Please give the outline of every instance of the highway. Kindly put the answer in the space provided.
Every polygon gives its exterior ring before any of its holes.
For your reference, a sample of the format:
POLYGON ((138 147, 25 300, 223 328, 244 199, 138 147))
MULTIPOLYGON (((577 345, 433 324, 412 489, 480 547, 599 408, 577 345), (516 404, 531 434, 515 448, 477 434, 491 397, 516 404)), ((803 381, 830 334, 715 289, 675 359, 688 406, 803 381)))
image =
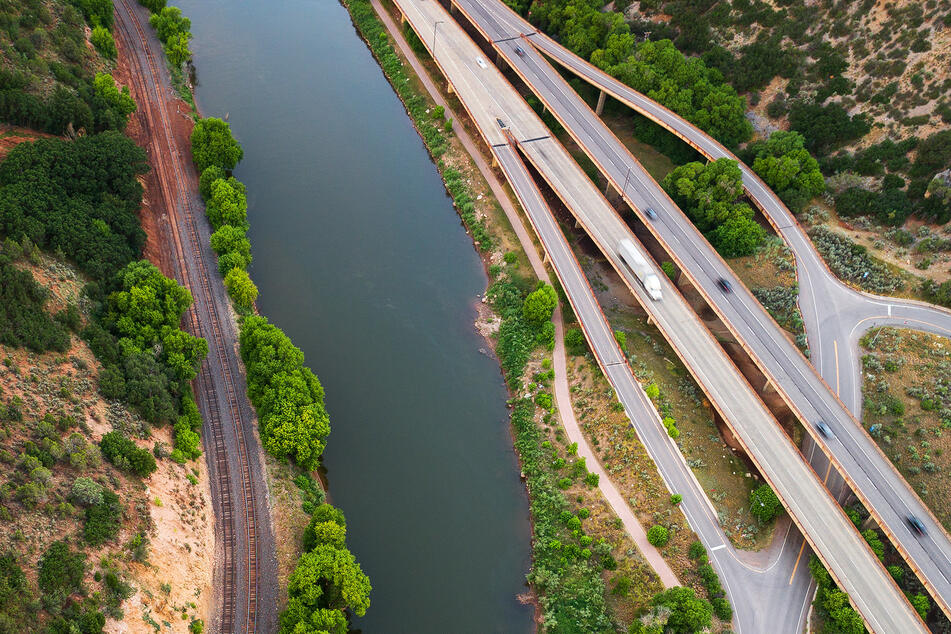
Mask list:
POLYGON ((485 11, 516 32, 528 34, 532 45, 568 70, 681 138, 709 160, 727 158, 738 161, 747 194, 795 254, 800 285, 800 305, 812 353, 811 358, 822 376, 829 381, 838 374, 840 397, 857 417, 861 412, 861 392, 860 369, 856 363, 855 347, 849 345, 871 326, 886 325, 911 328, 951 337, 951 311, 928 304, 900 299, 880 297, 855 290, 842 282, 830 271, 808 236, 785 205, 752 169, 716 140, 672 111, 634 90, 572 53, 495 0, 481 3, 485 11))
MULTIPOLYGON (((439 66, 502 165, 512 171, 511 148, 499 120, 519 142, 520 149, 595 240, 685 362, 776 491, 812 545, 874 631, 887 632, 926 631, 918 617, 836 503, 720 347, 669 281, 662 275, 664 300, 653 303, 618 257, 615 247, 622 238, 638 241, 562 146, 550 137, 540 120, 494 67, 485 64, 484 54, 434 0, 398 0, 396 4, 418 33, 434 35, 424 39, 439 66)), ((639 390, 624 361, 619 359, 610 329, 598 336, 591 315, 575 307, 591 344, 613 385, 623 373, 632 389, 639 390)), ((527 173, 507 173, 515 189, 525 195, 527 173)), ((565 258, 549 252, 560 279, 565 258)), ((625 393, 623 382, 615 385, 626 407, 634 395, 625 393)), ((645 445, 654 450, 654 440, 641 436, 645 445)), ((545 243, 545 231, 535 227, 545 243)), ((662 473, 667 464, 658 460, 662 473)), ((551 230, 560 233, 556 223, 551 230)))
MULTIPOLYGON (((518 37, 526 24, 499 1, 456 0, 456 4, 540 99, 620 192, 627 185, 624 193, 650 230, 697 288, 773 384, 875 518, 947 614, 951 588, 951 539, 847 408, 752 295, 732 274, 729 268, 675 204, 561 76, 529 43, 551 41, 541 36, 518 37), (926 525, 927 535, 918 538, 905 523, 909 514, 918 517, 926 525), (835 437, 825 440, 813 425, 822 420, 832 429, 835 437), (726 295, 716 285, 720 278, 731 280, 735 291, 726 295), (659 216, 651 221, 643 211, 650 206, 659 216)), ((895 321, 912 311, 938 317, 951 314, 896 300, 891 310, 895 321)), ((836 321, 841 310, 807 283, 802 290, 817 304, 832 305, 836 311, 827 321, 836 321)), ((798 226, 790 215, 786 222, 798 226)), ((808 237, 800 231, 798 235, 808 242, 808 237)), ((868 297, 854 292, 856 298, 868 297)))

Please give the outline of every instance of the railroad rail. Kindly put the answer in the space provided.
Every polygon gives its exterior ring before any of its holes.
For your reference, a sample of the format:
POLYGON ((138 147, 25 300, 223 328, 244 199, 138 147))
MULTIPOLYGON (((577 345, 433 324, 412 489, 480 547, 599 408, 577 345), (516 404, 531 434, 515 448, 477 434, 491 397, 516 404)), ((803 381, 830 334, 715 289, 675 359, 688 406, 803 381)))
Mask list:
POLYGON ((172 134, 164 102, 156 85, 156 78, 161 71, 154 58, 145 32, 129 0, 118 0, 116 4, 119 17, 117 23, 131 53, 130 60, 133 65, 132 82, 137 85, 146 124, 158 150, 163 139, 167 149, 167 162, 157 155, 154 162, 159 182, 170 213, 176 221, 170 223, 181 281, 197 301, 187 311, 188 330, 208 340, 220 368, 225 388, 224 395, 216 392, 207 366, 201 370, 196 381, 200 388, 201 400, 208 410, 207 427, 211 434, 211 445, 219 494, 219 526, 223 541, 223 586, 221 594, 219 632, 254 632, 256 628, 258 561, 256 519, 249 452, 243 428, 234 377, 224 346, 221 326, 207 268, 201 256, 187 260, 177 221, 183 221, 191 253, 200 254, 202 247, 197 228, 197 222, 181 163, 182 155, 172 134), (236 623, 239 580, 235 553, 239 550, 235 522, 235 507, 232 491, 232 469, 224 437, 223 422, 219 395, 227 399, 225 416, 230 419, 237 444, 237 467, 244 507, 244 536, 247 546, 246 617, 243 627, 236 623), (200 296, 196 296, 188 274, 189 269, 197 275, 200 296), (148 69, 141 64, 143 55, 148 69), (136 38, 142 46, 135 46, 136 38))

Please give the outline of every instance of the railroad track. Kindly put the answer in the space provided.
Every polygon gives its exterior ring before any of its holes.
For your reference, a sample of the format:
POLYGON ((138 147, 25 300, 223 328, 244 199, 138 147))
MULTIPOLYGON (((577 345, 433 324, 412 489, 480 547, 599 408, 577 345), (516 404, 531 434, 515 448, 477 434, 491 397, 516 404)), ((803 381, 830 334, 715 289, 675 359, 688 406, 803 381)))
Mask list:
POLYGON ((258 565, 256 519, 249 452, 243 427, 233 372, 224 346, 221 326, 207 268, 201 255, 202 247, 186 176, 181 165, 182 155, 171 132, 169 117, 157 84, 161 67, 155 61, 145 32, 129 0, 116 0, 119 18, 116 22, 126 41, 134 69, 132 80, 137 86, 148 129, 159 152, 154 161, 158 179, 170 212, 176 219, 183 221, 190 250, 196 257, 187 259, 177 221, 170 222, 182 282, 196 300, 186 316, 191 332, 206 338, 218 364, 225 387, 224 395, 215 390, 209 368, 202 368, 197 379, 206 409, 219 494, 219 515, 220 533, 223 538, 223 584, 220 607, 220 632, 236 632, 238 589, 244 582, 238 578, 236 552, 240 551, 237 541, 235 501, 232 494, 232 466, 225 441, 220 396, 225 396, 227 410, 225 414, 231 422, 237 445, 237 468, 243 505, 247 561, 247 578, 245 588, 247 592, 246 618, 241 632, 254 632, 256 628, 257 600, 257 571, 258 565), (188 275, 189 269, 196 274, 200 295, 196 294, 188 275), (165 142, 167 156, 161 156, 160 140, 165 142), (147 67, 143 67, 142 56, 147 67))

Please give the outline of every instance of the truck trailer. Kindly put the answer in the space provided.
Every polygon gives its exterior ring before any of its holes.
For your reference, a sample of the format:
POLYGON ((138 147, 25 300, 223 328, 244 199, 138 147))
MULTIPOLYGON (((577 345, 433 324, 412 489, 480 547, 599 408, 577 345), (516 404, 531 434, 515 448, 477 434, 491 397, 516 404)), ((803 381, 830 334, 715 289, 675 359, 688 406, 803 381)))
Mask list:
POLYGON ((657 275, 653 270, 645 257, 630 240, 624 239, 619 243, 618 252, 622 258, 632 271, 654 302, 662 299, 660 283, 657 275))

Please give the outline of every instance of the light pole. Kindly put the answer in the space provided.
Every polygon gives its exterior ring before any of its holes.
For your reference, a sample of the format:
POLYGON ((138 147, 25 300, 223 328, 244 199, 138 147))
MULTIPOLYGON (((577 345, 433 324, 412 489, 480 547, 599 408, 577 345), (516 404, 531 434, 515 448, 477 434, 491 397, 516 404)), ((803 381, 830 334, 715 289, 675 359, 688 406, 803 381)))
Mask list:
POLYGON ((623 187, 622 188, 621 195, 622 199, 624 198, 626 194, 626 190, 631 172, 631 166, 629 165, 626 175, 623 187))
POLYGON ((435 59, 435 50, 437 30, 438 25, 445 22, 444 20, 437 20, 434 24, 432 43, 433 56, 435 59))

